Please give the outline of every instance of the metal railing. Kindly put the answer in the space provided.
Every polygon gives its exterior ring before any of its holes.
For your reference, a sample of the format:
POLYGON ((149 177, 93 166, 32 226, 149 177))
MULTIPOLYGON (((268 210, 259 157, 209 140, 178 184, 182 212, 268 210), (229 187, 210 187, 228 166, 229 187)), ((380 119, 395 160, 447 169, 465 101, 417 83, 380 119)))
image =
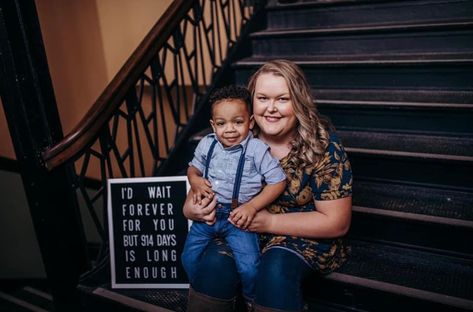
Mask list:
POLYGON ((88 242, 94 241, 100 246, 107 242, 106 209, 106 182, 108 178, 146 176, 153 176, 162 167, 179 144, 186 144, 184 138, 189 124, 205 106, 207 95, 216 84, 215 78, 227 67, 238 42, 257 10, 256 5, 250 5, 245 0, 175 0, 145 38, 81 121, 64 139, 41 153, 45 167, 51 170, 66 164, 74 163, 75 177, 74 187, 82 206, 87 208, 88 216, 83 215, 84 223, 93 223, 96 233, 88 233, 88 242))

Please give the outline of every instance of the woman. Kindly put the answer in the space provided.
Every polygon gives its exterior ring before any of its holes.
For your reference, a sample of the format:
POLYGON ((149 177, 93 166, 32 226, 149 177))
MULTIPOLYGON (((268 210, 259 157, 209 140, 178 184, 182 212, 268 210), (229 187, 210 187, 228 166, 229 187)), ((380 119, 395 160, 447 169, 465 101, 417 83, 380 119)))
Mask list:
MULTIPOLYGON (((337 269, 347 258, 347 249, 342 238, 349 229, 351 218, 351 192, 352 178, 350 165, 343 147, 327 121, 320 116, 313 100, 308 82, 298 65, 286 60, 276 60, 265 63, 251 78, 248 86, 253 98, 253 109, 256 126, 254 130, 256 136, 270 146, 271 152, 280 162, 287 176, 288 182, 285 192, 271 205, 258 213, 247 229, 260 234, 262 253, 256 281, 255 311, 300 311, 303 306, 301 283, 314 272, 325 274, 337 269)), ((210 244, 197 266, 200 273, 191 280, 188 311, 232 311, 234 299, 238 292, 238 277, 231 255, 222 243, 210 244)), ((215 202, 204 202, 201 206, 193 204, 189 195, 184 208, 185 217, 197 221, 213 221, 215 217, 215 202)), ((241 228, 246 222, 240 219, 234 224, 241 228)))

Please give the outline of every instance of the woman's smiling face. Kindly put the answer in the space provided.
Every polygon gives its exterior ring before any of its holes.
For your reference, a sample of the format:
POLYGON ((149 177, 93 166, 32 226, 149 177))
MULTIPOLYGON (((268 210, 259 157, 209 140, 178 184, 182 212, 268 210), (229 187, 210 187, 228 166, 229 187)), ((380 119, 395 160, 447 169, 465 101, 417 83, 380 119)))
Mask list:
POLYGON ((296 131, 297 119, 293 107, 293 105, 288 86, 284 78, 270 73, 265 73, 258 76, 255 84, 255 88, 253 98, 253 112, 255 121, 258 125, 261 131, 262 136, 282 138, 285 136, 292 137, 296 131))

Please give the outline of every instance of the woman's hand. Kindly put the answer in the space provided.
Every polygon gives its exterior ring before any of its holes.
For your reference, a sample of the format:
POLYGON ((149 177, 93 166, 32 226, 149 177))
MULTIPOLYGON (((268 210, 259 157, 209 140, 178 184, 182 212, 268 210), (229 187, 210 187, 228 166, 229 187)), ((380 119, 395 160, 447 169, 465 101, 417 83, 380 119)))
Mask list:
POLYGON ((272 214, 264 210, 260 211, 256 216, 248 228, 250 231, 270 233, 277 235, 285 235, 320 239, 340 237, 346 234, 350 226, 351 220, 352 197, 347 197, 338 199, 332 200, 315 201, 316 210, 312 211, 287 213, 272 214))
POLYGON ((248 231, 260 233, 271 233, 272 223, 273 225, 274 214, 271 213, 266 210, 267 209, 263 209, 258 212, 257 213, 250 224, 246 228, 248 231))
MULTIPOLYGON (((351 220, 352 197, 346 197, 334 200, 315 201, 317 211, 300 212, 273 214, 264 209, 258 212, 252 222, 247 228, 249 231, 261 233, 271 233, 277 235, 286 235, 319 239, 340 237, 346 234, 350 226, 351 220)), ((238 223, 233 225, 238 227, 238 223)))
POLYGON ((193 193, 194 192, 190 191, 187 196, 184 204, 183 211, 185 217, 191 220, 205 222, 210 225, 214 224, 216 220, 216 195, 211 199, 207 198, 203 198, 200 204, 193 202, 193 193))

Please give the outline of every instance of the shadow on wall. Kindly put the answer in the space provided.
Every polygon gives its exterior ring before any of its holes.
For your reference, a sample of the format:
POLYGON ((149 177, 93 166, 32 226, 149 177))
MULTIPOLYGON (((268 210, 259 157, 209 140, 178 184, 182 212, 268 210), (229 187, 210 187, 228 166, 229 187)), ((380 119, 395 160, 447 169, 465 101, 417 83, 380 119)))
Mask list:
POLYGON ((45 278, 45 272, 38 244, 31 219, 29 210, 23 188, 21 177, 18 173, 4 171, 0 171, 0 196, 2 199, 0 207, 0 245, 2 249, 0 260, 0 279, 28 279, 45 278))
MULTIPOLYGON (((60 117, 64 134, 68 133, 81 119, 141 40, 173 0, 144 0, 138 1, 116 0, 60 1, 36 0, 37 9, 60 117)), ((0 195, 2 199, 0 206, 0 243, 2 247, 2 255, 0 262, 0 279, 25 278, 44 278, 45 274, 20 175, 16 173, 0 170, 0 195)), ((0 156, 15 160, 15 155, 11 141, 2 105, 0 104, 0 156)), ((89 219, 84 218, 85 222, 93 241, 98 240, 89 219)))

